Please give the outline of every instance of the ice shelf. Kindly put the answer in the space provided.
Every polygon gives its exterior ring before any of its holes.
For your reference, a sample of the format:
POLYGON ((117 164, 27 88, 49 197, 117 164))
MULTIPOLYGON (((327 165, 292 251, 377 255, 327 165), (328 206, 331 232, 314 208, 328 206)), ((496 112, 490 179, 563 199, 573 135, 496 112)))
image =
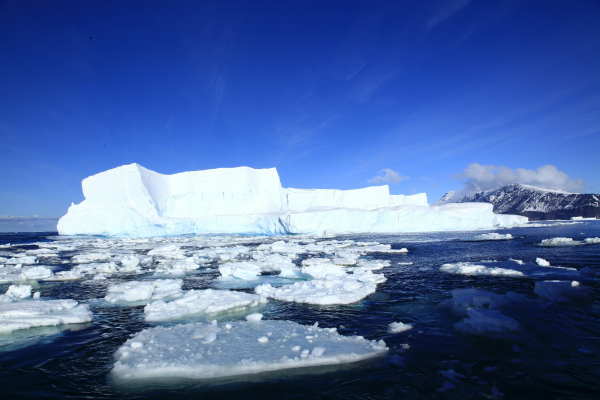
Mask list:
POLYGON ((202 233, 264 234, 271 235, 294 234, 320 234, 326 232, 412 232, 484 229, 525 224, 527 218, 519 216, 493 214, 491 204, 479 203, 448 204, 438 207, 429 207, 425 193, 410 196, 390 195, 388 185, 351 190, 317 189, 283 189, 276 169, 227 168, 179 173, 172 175, 162 175, 133 163, 112 169, 84 179, 82 184, 85 201, 70 207, 67 214, 60 219, 57 227, 60 235, 94 235, 142 237, 202 233))

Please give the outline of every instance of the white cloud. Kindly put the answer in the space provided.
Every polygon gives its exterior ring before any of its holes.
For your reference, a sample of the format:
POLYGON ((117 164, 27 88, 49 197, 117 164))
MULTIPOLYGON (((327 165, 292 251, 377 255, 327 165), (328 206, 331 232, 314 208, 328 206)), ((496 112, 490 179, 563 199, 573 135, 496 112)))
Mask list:
POLYGON ((585 183, 581 178, 575 179, 571 178, 565 172, 558 170, 554 165, 545 165, 540 167, 536 170, 532 170, 521 168, 511 169, 503 166, 485 165, 481 165, 477 163, 472 163, 465 168, 463 173, 455 174, 451 178, 464 182, 464 188, 458 192, 455 198, 457 199, 467 195, 482 191, 490 190, 513 183, 520 183, 548 189, 557 189, 571 191, 585 191, 585 183))
POLYGON ((380 173, 385 173, 381 176, 376 176, 369 180, 369 182, 378 185, 385 182, 389 182, 393 184, 399 183, 399 182, 404 180, 408 180, 410 178, 407 176, 403 176, 399 175, 399 173, 387 168, 380 171, 380 173))

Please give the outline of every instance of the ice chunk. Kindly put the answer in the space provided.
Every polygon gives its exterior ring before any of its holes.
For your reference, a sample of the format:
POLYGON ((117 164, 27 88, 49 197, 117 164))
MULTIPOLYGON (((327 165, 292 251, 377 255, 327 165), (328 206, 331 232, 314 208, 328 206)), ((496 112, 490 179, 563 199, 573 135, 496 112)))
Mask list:
POLYGON ((239 263, 229 263, 223 264, 219 266, 219 271, 224 279, 233 278, 241 279, 246 280, 252 280, 257 278, 261 273, 261 268, 251 263, 247 262, 241 262, 239 263))
POLYGON ((105 297, 106 301, 113 303, 122 301, 127 302, 132 302, 154 300, 158 300, 168 298, 174 298, 184 296, 181 288, 184 282, 180 279, 164 279, 153 281, 131 281, 109 286, 108 293, 105 297))
POLYGON ((514 237, 510 234, 501 234, 493 232, 494 233, 489 233, 477 235, 472 237, 468 237, 460 239, 460 240, 465 241, 481 241, 504 240, 510 240, 514 237))
POLYGON ((105 300, 112 303, 119 301, 123 301, 132 302, 149 300, 151 298, 154 291, 154 285, 150 282, 129 281, 108 287, 108 293, 105 297, 105 300))
POLYGON ((234 291, 206 289, 207 290, 191 290, 182 297, 176 300, 168 302, 160 301, 156 301, 149 304, 144 309, 146 321, 152 322, 177 319, 194 316, 202 313, 211 314, 223 312, 236 309, 255 307, 260 303, 261 297, 257 295, 234 291))
POLYGON ((314 279, 323 279, 329 275, 336 276, 344 276, 348 273, 341 267, 337 265, 331 264, 326 264, 320 263, 313 265, 305 266, 300 269, 302 273, 309 276, 314 279))
POLYGON ((34 280, 47 279, 52 278, 54 274, 51 269, 41 266, 25 269, 21 275, 21 279, 26 280, 34 280))
POLYGON ((391 333, 400 333, 406 331, 407 331, 413 328, 412 324, 407 324, 400 322, 393 322, 389 324, 389 329, 387 330, 391 333))
POLYGON ((140 259, 137 257, 133 255, 129 255, 124 257, 120 261, 123 266, 124 267, 120 270, 123 272, 131 272, 139 270, 140 263, 140 259))
POLYGON ((440 271, 460 275, 477 275, 500 276, 508 276, 521 277, 525 276, 523 272, 513 269, 484 265, 481 263, 460 262, 458 263, 444 264, 440 267, 440 271))
POLYGON ((593 279, 595 275, 589 274, 588 270, 582 271, 578 271, 573 268, 550 266, 550 263, 543 259, 537 258, 536 263, 525 263, 520 260, 498 261, 462 262, 445 264, 440 267, 440 271, 448 273, 466 275, 499 276, 507 276, 529 278, 536 278, 575 279, 593 279))
POLYGON ((600 243, 600 238, 598 237, 594 237, 596 238, 588 238, 584 239, 584 242, 587 244, 595 244, 600 243))
POLYGON ((509 334, 521 333, 522 329, 519 323, 514 319, 504 315, 499 310, 488 310, 476 308, 470 308, 468 311, 468 318, 463 319, 461 322, 454 324, 455 329, 467 333, 483 336, 488 336, 498 338, 513 337, 509 334))
POLYGON ((539 296, 557 302, 589 302, 593 301, 593 291, 590 289, 585 287, 577 281, 544 281, 540 282, 537 282, 533 291, 539 296))
POLYGON ((278 300, 305 303, 326 305, 335 304, 348 304, 356 302, 375 292, 377 283, 385 279, 382 275, 374 274, 369 271, 368 273, 339 276, 328 275, 325 279, 320 279, 303 282, 298 282, 277 288, 272 287, 269 283, 260 285, 255 288, 255 292, 260 295, 278 300))
POLYGON ((27 298, 31 296, 31 291, 32 287, 29 285, 11 285, 7 291, 4 295, 0 295, 0 303, 7 303, 12 302, 18 300, 27 298))
POLYGON ((15 330, 23 329, 27 329, 31 327, 50 326, 88 322, 92 320, 92 314, 86 305, 78 305, 78 302, 73 300, 49 300, 45 301, 35 300, 30 301, 16 301, 8 303, 0 304, 0 333, 9 333, 15 330))
POLYGON ((530 300, 525 297, 513 292, 509 292, 505 295, 501 295, 491 292, 487 292, 476 289, 456 289, 452 291, 453 297, 452 299, 445 300, 438 304, 438 307, 450 311, 457 316, 464 317, 468 315, 468 311, 473 307, 482 308, 486 308, 492 310, 496 310, 510 303, 525 303, 530 300))
POLYGON ((540 266, 546 267, 550 266, 550 263, 546 260, 538 257, 537 259, 536 257, 536 263, 540 266))
POLYGON ((554 246, 577 245, 582 243, 579 241, 575 241, 571 238, 559 237, 555 237, 557 238, 547 239, 543 239, 541 243, 542 246, 554 246))
POLYGON ((254 313, 246 316, 246 320, 250 322, 257 322, 261 320, 263 316, 262 314, 258 313, 254 313))
POLYGON ((144 330, 126 342, 115 354, 115 363, 111 373, 116 379, 167 378, 171 377, 180 378, 202 379, 251 374, 268 371, 312 366, 350 363, 386 354, 388 349, 383 341, 376 342, 359 337, 348 337, 338 334, 335 329, 308 327, 289 321, 263 321, 256 323, 243 321, 230 323, 232 329, 223 329, 216 325, 201 323, 182 324, 167 328, 159 327, 144 330), (219 340, 208 342, 205 338, 212 334, 218 336, 219 340), (292 349, 298 346, 306 349, 306 353, 300 354, 292 349), (143 343, 143 347, 135 348, 130 345, 134 343, 143 343), (305 339, 305 335, 313 336, 311 344, 305 339), (285 341, 285 346, 280 345, 285 341))

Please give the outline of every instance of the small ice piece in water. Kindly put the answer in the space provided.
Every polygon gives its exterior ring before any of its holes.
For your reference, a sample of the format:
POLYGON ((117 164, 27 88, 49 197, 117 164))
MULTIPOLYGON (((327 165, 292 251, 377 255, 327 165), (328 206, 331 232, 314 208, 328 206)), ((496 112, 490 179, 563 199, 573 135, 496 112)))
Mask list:
POLYGON ((267 343, 269 341, 268 337, 264 336, 259 338, 258 337, 258 342, 261 343, 267 343))
POLYGON ((39 267, 35 267, 27 269, 21 274, 21 279, 26 280, 38 280, 52 278, 54 274, 51 269, 41 266, 37 266, 39 267))
POLYGON ((389 329, 387 330, 391 333, 400 333, 406 331, 407 331, 413 328, 413 324, 406 324, 402 322, 393 322, 389 324, 389 329))
POLYGON ((26 301, 16 301, 8 303, 0 304, 0 333, 9 333, 15 330, 44 326, 55 326, 63 324, 71 324, 88 322, 92 320, 92 314, 87 305, 78 305, 78 301, 66 299, 68 300, 26 301))
POLYGON ((542 258, 538 257, 536 258, 536 262, 539 266, 543 266, 546 267, 550 266, 550 263, 546 260, 542 258))
POLYGON ((153 322, 177 319, 194 316, 201 313, 213 314, 235 309, 240 309, 257 306, 262 298, 257 295, 234 291, 206 289, 207 290, 191 290, 182 297, 176 300, 165 302, 161 300, 155 301, 149 304, 144 308, 145 320, 149 322, 153 322))
POLYGON ((501 234, 493 232, 494 233, 489 233, 477 235, 472 237, 468 237, 460 239, 460 240, 465 241, 482 241, 503 240, 509 240, 514 238, 511 234, 501 234))
POLYGON ((547 239, 543 239, 541 243, 542 246, 557 246, 574 245, 581 244, 581 242, 577 241, 575 241, 571 238, 559 237, 555 237, 557 238, 547 239))
POLYGON ((483 372, 489 373, 494 372, 498 369, 497 368, 496 366, 491 366, 483 368, 483 372))
POLYGON ((358 336, 349 337, 340 335, 335 329, 304 326, 291 321, 267 320, 259 324, 245 321, 231 322, 233 328, 227 330, 215 325, 203 323, 193 323, 164 327, 160 326, 143 330, 125 343, 115 353, 115 363, 111 373, 115 379, 151 379, 175 377, 179 378, 202 379, 249 374, 310 366, 344 364, 384 355, 389 351, 383 341, 371 341, 358 336), (312 350, 306 349, 299 354, 299 345, 307 345, 304 336, 309 333, 314 335, 312 350), (211 334, 218 336, 220 341, 206 343, 206 338, 211 334), (142 343, 143 347, 135 348, 131 347, 132 342, 142 343), (272 333, 271 337, 263 341, 256 340, 265 337, 268 332, 272 333), (281 346, 280 340, 287 339, 286 346, 281 346), (228 345, 220 345, 223 340, 228 345))
POLYGON ((137 256, 133 255, 128 255, 124 257, 120 261, 123 266, 123 267, 120 272, 134 272, 139 270, 140 260, 137 256))
POLYGON ((370 271, 358 274, 354 274, 342 276, 336 276, 328 275, 325 279, 321 279, 291 284, 276 288, 267 283, 260 285, 255 288, 255 292, 260 295, 279 300, 303 303, 327 305, 334 304, 348 304, 356 302, 376 291, 376 284, 385 281, 385 277, 381 274, 374 274, 370 271))
POLYGON ((513 337, 515 333, 521 333, 522 329, 519 323, 514 319, 504 315, 497 310, 488 310, 473 308, 468 309, 468 318, 463 319, 461 322, 454 324, 455 329, 465 333, 483 336, 488 336, 494 338, 508 338, 513 337))
POLYGON ((260 313, 254 313, 246 316, 246 320, 250 322, 256 322, 260 321, 263 317, 264 316, 260 313))
POLYGON ((248 262, 241 262, 237 263, 226 263, 219 266, 219 271, 221 274, 223 279, 232 278, 247 280, 253 280, 257 278, 261 273, 261 268, 255 265, 248 262))
POLYGON ((11 285, 8 289, 4 296, 8 298, 17 299, 23 299, 31 297, 31 291, 32 287, 29 285, 11 285))
POLYGON ((585 287, 577 281, 559 281, 555 280, 553 281, 547 281, 537 282, 535 285, 534 292, 539 296, 557 302, 593 302, 593 291, 590 289, 585 287))
POLYGON ((302 273, 309 276, 314 279, 325 279, 328 275, 337 276, 344 276, 348 274, 343 268, 338 265, 330 264, 319 263, 314 265, 304 266, 300 269, 302 273))
POLYGON ((453 369, 450 369, 446 371, 438 371, 441 375, 447 379, 456 383, 460 383, 460 379, 466 379, 466 376, 463 375, 457 372, 453 369))
POLYGON ((492 387, 491 396, 493 398, 497 398, 504 397, 504 394, 495 386, 492 387))
POLYGON ((594 238, 588 238, 584 239, 584 243, 589 244, 600 244, 600 237, 596 237, 594 238))

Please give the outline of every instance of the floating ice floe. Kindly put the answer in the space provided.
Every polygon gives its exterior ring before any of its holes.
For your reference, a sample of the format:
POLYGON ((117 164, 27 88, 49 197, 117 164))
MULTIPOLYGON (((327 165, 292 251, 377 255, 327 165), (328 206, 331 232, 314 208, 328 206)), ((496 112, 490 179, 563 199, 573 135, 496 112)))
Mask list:
POLYGON ((157 327, 143 330, 120 347, 115 354, 115 363, 111 372, 113 377, 119 379, 178 378, 203 379, 241 375, 295 368, 349 363, 384 355, 388 352, 385 342, 368 340, 358 336, 348 337, 338 334, 335 328, 319 328, 315 326, 304 326, 291 321, 269 321, 262 320, 234 322, 223 324, 192 323, 168 327, 157 327))
POLYGON ((6 293, 0 296, 0 303, 8 303, 19 300, 31 297, 31 293, 32 287, 29 285, 11 285, 8 289, 6 293))
POLYGON ((503 306, 512 303, 516 304, 520 303, 524 304, 531 301, 525 297, 514 292, 509 292, 503 296, 492 292, 487 292, 476 289, 456 289, 452 291, 453 298, 442 301, 437 307, 452 312, 455 316, 464 317, 468 315, 468 310, 474 307, 481 309, 497 310, 503 306))
POLYGON ((393 333, 399 333, 407 331, 413 328, 413 324, 407 324, 400 322, 393 322, 389 324, 388 332, 393 333))
POLYGON ((248 262, 241 262, 237 263, 227 263, 219 265, 219 271, 223 279, 227 279, 234 278, 246 280, 252 280, 256 279, 261 273, 261 268, 258 266, 248 262))
POLYGON ((576 241, 571 238, 559 237, 555 237, 557 238, 547 239, 543 239, 540 244, 543 246, 560 246, 579 245, 583 243, 580 241, 576 241))
POLYGON ((375 292, 377 284, 385 281, 385 277, 381 274, 374 274, 370 271, 360 273, 350 274, 340 276, 328 275, 323 279, 319 279, 291 284, 286 285, 276 288, 267 283, 260 285, 255 288, 255 292, 260 295, 278 300, 303 303, 326 305, 354 303, 375 292))
POLYGON ((23 265, 24 264, 36 264, 37 262, 37 257, 35 256, 23 256, 19 257, 14 257, 8 258, 0 257, 0 264, 10 264, 14 265, 19 264, 23 265))
POLYGON ((207 314, 214 314, 227 311, 238 310, 246 308, 255 307, 260 303, 267 301, 258 295, 235 291, 206 289, 207 290, 191 290, 179 299, 168 302, 160 301, 155 301, 147 305, 144 310, 145 314, 145 320, 151 322, 179 319, 194 316, 202 313, 207 314))
POLYGON ((175 298, 183 296, 183 292, 181 288, 183 284, 183 280, 179 279, 161 279, 153 281, 130 281, 112 285, 108 288, 108 292, 104 299, 110 303, 125 302, 133 302, 153 300, 160 300, 170 298, 175 298))
POLYGON ((513 292, 509 292, 503 296, 492 292, 487 292, 476 289, 457 289, 452 292, 453 298, 441 302, 438 307, 449 311, 458 316, 465 316, 466 318, 454 325, 455 329, 462 332, 476 335, 490 337, 498 339, 519 339, 523 337, 525 333, 519 323, 514 319, 502 314, 498 309, 509 304, 525 304, 530 301, 525 297, 513 292))
POLYGON ((591 289, 585 287, 577 281, 548 281, 536 282, 534 292, 539 296, 546 299, 562 303, 567 302, 592 302, 594 293, 591 289))
POLYGON ((519 322, 512 318, 504 315, 499 310, 490 310, 475 308, 468 309, 468 317, 459 322, 454 325, 455 329, 462 332, 482 336, 486 336, 501 339, 512 339, 520 337, 524 332, 519 322))
POLYGON ((19 263, 14 265, 0 265, 0 283, 8 283, 32 280, 42 280, 51 279, 54 275, 51 269, 46 267, 33 265, 23 266, 19 263))
POLYGON ((584 242, 587 244, 600 244, 600 238, 598 237, 594 237, 596 238, 588 238, 584 239, 584 242))
POLYGON ((45 326, 55 326, 63 324, 75 324, 88 322, 92 320, 92 314, 87 305, 81 305, 75 300, 23 300, 0 304, 0 333, 9 333, 16 330, 45 326))
POLYGON ((471 237, 468 237, 460 239, 462 241, 481 241, 504 240, 510 240, 514 238, 511 234, 487 233, 486 234, 482 234, 471 237))
POLYGON ((343 268, 338 265, 330 264, 320 263, 307 266, 304 266, 300 269, 301 273, 313 279, 323 279, 329 276, 343 276, 347 275, 347 273, 344 268, 343 268))
POLYGON ((555 266, 551 266, 545 259, 538 258, 535 264, 530 262, 525 263, 521 260, 495 261, 467 262, 452 263, 444 264, 440 267, 440 271, 453 274, 464 275, 497 276, 521 277, 526 278, 583 279, 583 280, 594 279, 594 275, 589 273, 588 269, 579 271, 573 268, 555 266))

